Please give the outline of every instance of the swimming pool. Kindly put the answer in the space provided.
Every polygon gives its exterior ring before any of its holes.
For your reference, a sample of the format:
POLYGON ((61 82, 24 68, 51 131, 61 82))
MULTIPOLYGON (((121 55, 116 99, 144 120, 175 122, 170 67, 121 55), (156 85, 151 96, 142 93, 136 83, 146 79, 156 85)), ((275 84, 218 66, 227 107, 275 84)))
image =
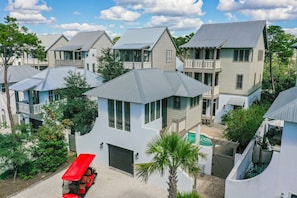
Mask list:
MULTIPOLYGON (((213 146, 212 141, 212 140, 203 134, 200 134, 200 145, 203 146, 213 146)), ((196 133, 189 131, 187 134, 187 138, 190 143, 195 143, 196 141, 196 133)))

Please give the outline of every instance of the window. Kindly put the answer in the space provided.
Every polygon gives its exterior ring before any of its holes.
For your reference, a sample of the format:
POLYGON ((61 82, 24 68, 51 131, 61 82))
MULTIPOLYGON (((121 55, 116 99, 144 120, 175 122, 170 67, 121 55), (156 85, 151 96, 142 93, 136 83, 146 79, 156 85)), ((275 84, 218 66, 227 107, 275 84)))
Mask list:
POLYGON ((243 75, 237 75, 236 80, 236 89, 242 89, 243 81, 243 75))
POLYGON ((297 198, 297 195, 295 194, 290 194, 290 198, 297 198))
POLYGON ((176 95, 173 99, 174 104, 173 102, 173 108, 176 109, 180 109, 181 107, 181 98, 177 96, 176 95))
POLYGON ((39 91, 37 91, 33 90, 32 93, 32 98, 33 104, 39 104, 39 91))
POLYGON ((122 119, 122 102, 120 101, 116 101, 116 127, 117 129, 121 129, 123 128, 122 119))
POLYGON ((220 49, 217 49, 216 59, 220 59, 220 51, 221 53, 220 49))
POLYGON ((156 119, 160 118, 160 111, 161 113, 160 108, 161 110, 160 105, 160 101, 159 99, 156 103, 156 119))
POLYGON ((87 62, 86 66, 87 64, 87 70, 89 70, 89 64, 87 62))
POLYGON ((201 83, 202 81, 202 73, 195 73, 194 76, 195 79, 200 81, 201 83))
POLYGON ((128 102, 124 102, 124 113, 125 127, 125 131, 130 131, 130 103, 128 102))
POLYGON ((61 94, 60 96, 59 91, 55 90, 50 90, 49 93, 49 101, 51 102, 56 101, 61 99, 61 94))
POLYGON ((263 60, 263 56, 264 52, 263 50, 258 50, 258 61, 262 61, 263 60))
POLYGON ((166 50, 166 62, 172 62, 173 60, 173 51, 171 50, 166 50))
POLYGON ((5 84, 2 84, 1 87, 1 91, 4 93, 6 89, 5 88, 5 84))
POLYGON ((250 51, 249 49, 242 49, 238 50, 234 50, 234 61, 237 62, 247 62, 249 61, 250 51))
POLYGON ((190 77, 192 77, 192 72, 185 72, 185 76, 186 75, 190 77))
POLYGON ((210 73, 205 73, 204 76, 204 84, 211 86, 212 86, 212 74, 210 73))
POLYGON ((109 127, 113 127, 113 128, 115 127, 114 118, 114 100, 108 100, 108 111, 109 123, 109 127))
POLYGON ((219 77, 219 73, 216 73, 215 76, 215 86, 219 85, 218 84, 219 77))
POLYGON ((149 121, 149 103, 145 104, 145 123, 146 125, 149 121))
POLYGON ((190 107, 193 107, 199 105, 199 103, 200 97, 198 96, 191 98, 190 105, 190 107))
POLYGON ((151 121, 155 120, 155 102, 151 102, 151 113, 150 111, 151 115, 151 121))
POLYGON ((93 62, 92 67, 93 72, 97 72, 95 70, 95 62, 94 64, 93 62))

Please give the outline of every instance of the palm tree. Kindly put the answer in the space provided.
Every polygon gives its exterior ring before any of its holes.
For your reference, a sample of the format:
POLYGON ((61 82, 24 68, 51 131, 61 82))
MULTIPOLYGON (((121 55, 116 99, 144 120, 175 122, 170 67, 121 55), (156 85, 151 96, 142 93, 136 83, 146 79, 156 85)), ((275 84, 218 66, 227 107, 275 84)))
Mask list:
POLYGON ((148 178, 153 172, 158 171, 163 176, 165 170, 169 170, 168 182, 168 198, 176 198, 177 194, 177 169, 180 167, 191 175, 196 176, 200 170, 198 166, 198 156, 205 157, 205 155, 199 152, 199 147, 188 142, 187 140, 180 137, 175 133, 170 134, 166 134, 161 136, 149 143, 148 142, 146 153, 149 155, 153 155, 153 158, 151 162, 138 164, 135 165, 136 175, 142 178, 147 182, 148 178))

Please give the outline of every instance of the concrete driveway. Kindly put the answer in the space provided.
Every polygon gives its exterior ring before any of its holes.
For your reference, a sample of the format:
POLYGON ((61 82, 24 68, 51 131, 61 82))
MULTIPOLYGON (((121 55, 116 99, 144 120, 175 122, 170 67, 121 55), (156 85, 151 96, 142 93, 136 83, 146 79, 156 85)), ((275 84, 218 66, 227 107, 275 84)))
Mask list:
MULTIPOLYGON (((163 198, 167 197, 167 191, 151 184, 147 184, 137 179, 125 174, 111 169, 100 165, 96 165, 95 167, 98 173, 97 177, 96 182, 89 190, 85 198, 163 198)), ((61 178, 65 170, 33 186, 22 191, 15 195, 11 196, 11 198, 62 198, 62 187, 61 189, 62 182, 61 178)))

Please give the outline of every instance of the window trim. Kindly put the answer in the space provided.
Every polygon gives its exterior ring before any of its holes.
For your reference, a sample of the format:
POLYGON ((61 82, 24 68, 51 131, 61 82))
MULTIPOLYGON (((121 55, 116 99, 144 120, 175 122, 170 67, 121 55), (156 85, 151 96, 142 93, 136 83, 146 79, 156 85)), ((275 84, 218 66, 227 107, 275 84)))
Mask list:
POLYGON ((240 90, 244 89, 243 88, 243 79, 244 75, 242 74, 237 74, 236 77, 236 82, 235 89, 240 90), (239 81, 239 77, 241 77, 241 81, 239 81))
POLYGON ((173 50, 166 50, 166 62, 168 63, 173 61, 173 50))

